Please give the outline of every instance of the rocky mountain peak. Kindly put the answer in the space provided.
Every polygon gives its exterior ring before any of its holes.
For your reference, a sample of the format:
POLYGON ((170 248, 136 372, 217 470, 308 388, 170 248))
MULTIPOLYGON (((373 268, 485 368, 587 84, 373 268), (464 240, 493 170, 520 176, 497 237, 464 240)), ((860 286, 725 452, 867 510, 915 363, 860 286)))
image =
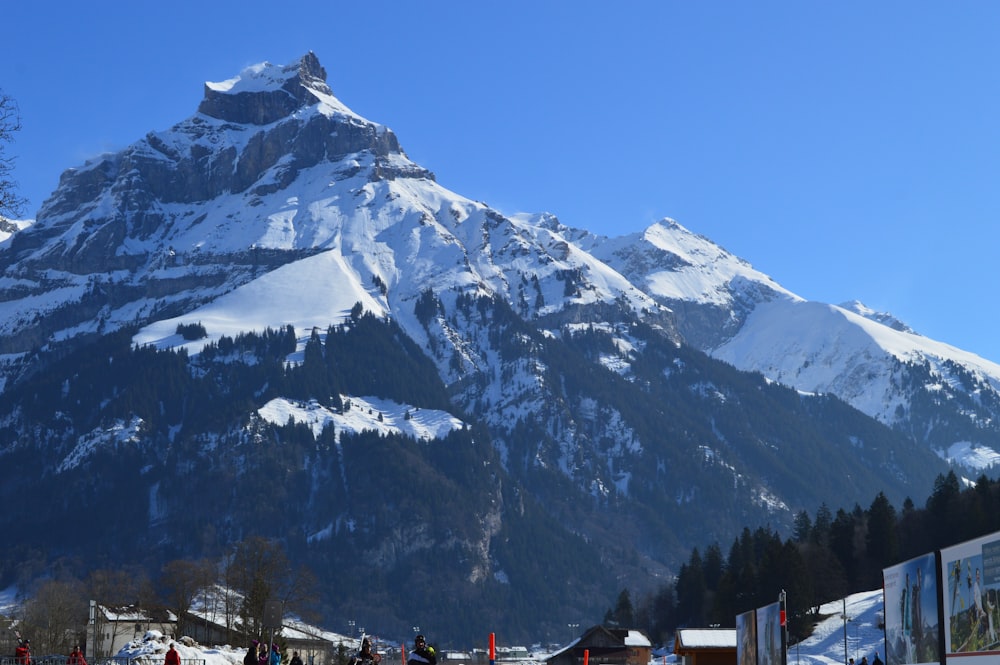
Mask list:
POLYGON ((282 67, 266 62, 247 67, 237 77, 220 82, 206 82, 205 87, 205 96, 198 109, 199 113, 221 120, 242 124, 266 125, 275 122, 299 109, 312 104, 322 98, 332 98, 333 94, 326 82, 326 72, 313 52, 309 52, 296 62, 282 67))

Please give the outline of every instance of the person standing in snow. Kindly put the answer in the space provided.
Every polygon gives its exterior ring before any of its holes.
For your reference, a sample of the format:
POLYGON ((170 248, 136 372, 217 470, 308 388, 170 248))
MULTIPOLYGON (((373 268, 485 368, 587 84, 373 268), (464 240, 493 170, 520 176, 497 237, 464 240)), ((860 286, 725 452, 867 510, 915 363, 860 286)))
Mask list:
POLYGON ((258 647, 259 643, 257 640, 253 640, 248 648, 243 661, 244 665, 258 665, 258 647))
POLYGON ((78 645, 73 648, 71 653, 66 662, 67 665, 87 665, 85 658, 81 651, 78 645))
POLYGON ((269 665, 270 655, 270 646, 266 643, 260 643, 258 650, 258 665, 269 665))
POLYGON ((180 656, 175 647, 175 643, 171 643, 167 652, 165 656, 164 665, 180 665, 180 656))
POLYGON ((420 633, 415 637, 414 648, 410 654, 406 665, 436 665, 436 654, 434 648, 426 643, 425 637, 420 633))
POLYGON ((288 665, 303 665, 303 662, 299 655, 298 651, 294 651, 291 659, 288 665))
POLYGON ((280 665, 281 659, 281 655, 278 649, 278 644, 272 644, 271 649, 269 665, 280 665))

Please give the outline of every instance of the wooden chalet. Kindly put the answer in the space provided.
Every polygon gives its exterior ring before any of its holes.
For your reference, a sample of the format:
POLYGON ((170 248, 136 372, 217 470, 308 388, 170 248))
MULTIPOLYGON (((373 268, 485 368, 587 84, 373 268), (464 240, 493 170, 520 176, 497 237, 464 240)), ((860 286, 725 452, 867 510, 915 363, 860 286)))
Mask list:
POLYGON ((584 651, 588 652, 588 665, 648 665, 651 656, 652 646, 649 640, 642 632, 635 630, 612 628, 601 626, 594 626, 565 648, 550 655, 545 661, 546 665, 584 665, 584 651))
POLYGON ((679 629, 676 634, 674 646, 674 651, 682 665, 737 665, 737 640, 736 629, 705 628, 703 629, 679 629))

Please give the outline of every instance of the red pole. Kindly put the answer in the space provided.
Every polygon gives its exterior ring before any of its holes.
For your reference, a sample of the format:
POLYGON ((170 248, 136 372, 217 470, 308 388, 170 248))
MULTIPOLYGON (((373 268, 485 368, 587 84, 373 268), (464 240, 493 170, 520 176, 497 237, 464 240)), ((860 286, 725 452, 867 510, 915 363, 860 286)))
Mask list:
POLYGON ((489 665, 495 665, 495 633, 491 632, 489 636, 489 665))
POLYGON ((406 656, 405 643, 401 643, 401 665, 406 665, 406 656))
POLYGON ((589 649, 585 649, 583 653, 583 665, 589 665, 589 649))

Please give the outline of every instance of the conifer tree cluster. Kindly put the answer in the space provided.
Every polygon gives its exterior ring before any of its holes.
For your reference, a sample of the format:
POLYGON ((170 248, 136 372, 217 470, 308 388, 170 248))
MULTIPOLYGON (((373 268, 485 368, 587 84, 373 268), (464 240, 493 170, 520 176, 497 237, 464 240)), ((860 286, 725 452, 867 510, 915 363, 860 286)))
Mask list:
POLYGON ((853 593, 882 587, 882 569, 910 559, 1000 530, 1000 482, 982 475, 973 486, 963 490, 957 475, 953 471, 938 477, 924 508, 917 508, 908 497, 898 511, 880 491, 866 510, 856 503, 852 510, 838 509, 835 514, 824 503, 812 517, 804 510, 795 516, 793 534, 787 539, 771 528, 745 529, 733 542, 726 557, 717 543, 693 550, 675 578, 641 599, 634 608, 625 589, 604 621, 638 626, 658 644, 667 641, 678 627, 715 625, 734 628, 736 615, 777 601, 780 591, 786 591, 789 635, 793 642, 808 636, 819 616, 820 605, 853 593))

